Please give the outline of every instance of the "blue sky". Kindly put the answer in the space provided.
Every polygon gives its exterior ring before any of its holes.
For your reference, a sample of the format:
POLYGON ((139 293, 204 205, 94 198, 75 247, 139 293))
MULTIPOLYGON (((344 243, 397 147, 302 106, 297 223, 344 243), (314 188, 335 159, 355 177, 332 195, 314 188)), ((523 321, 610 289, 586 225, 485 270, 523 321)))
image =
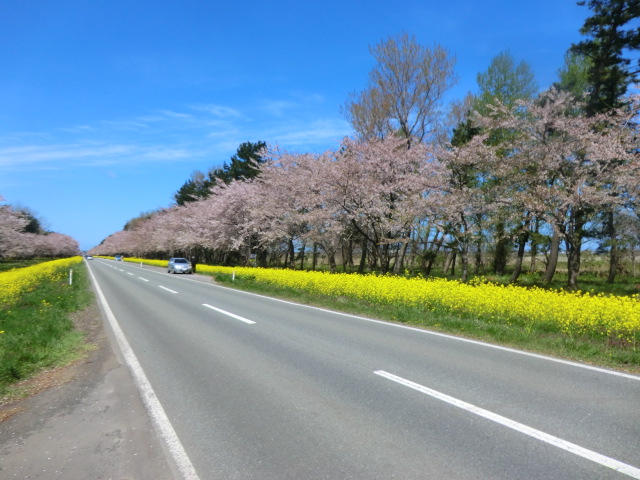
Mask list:
POLYGON ((374 0, 272 1, 25 0, 0 2, 0 194, 8 203, 30 208, 51 230, 73 236, 84 250, 93 247, 140 213, 171 205, 174 193, 196 169, 204 171, 228 161, 242 142, 263 140, 294 152, 318 152, 337 147, 341 139, 352 131, 339 112, 350 92, 363 90, 374 62, 368 47, 403 32, 412 33, 423 46, 442 45, 455 55, 458 84, 448 94, 449 101, 477 91, 476 75, 487 68, 492 58, 503 50, 530 64, 542 89, 554 82, 568 47, 583 38, 578 31, 591 12, 572 0, 509 1, 441 0, 374 0))

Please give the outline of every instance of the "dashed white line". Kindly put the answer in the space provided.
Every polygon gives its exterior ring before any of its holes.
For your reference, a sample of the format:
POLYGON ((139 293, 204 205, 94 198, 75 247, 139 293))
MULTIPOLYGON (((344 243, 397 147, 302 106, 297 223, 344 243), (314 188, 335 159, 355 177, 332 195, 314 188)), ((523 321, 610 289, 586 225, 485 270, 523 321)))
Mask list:
POLYGON ((158 398, 132 349, 118 323, 91 269, 88 269, 99 298, 122 353, 141 393, 144 402, 155 426, 166 444, 167 448, 176 464, 181 475, 184 480, 199 480, 199 477, 158 398))
POLYGON ((177 291, 170 289, 161 285, 158 287, 160 288, 171 293, 175 294, 179 293, 177 291))
POLYGON ((255 324, 256 322, 245 318, 224 310, 218 308, 208 304, 201 304, 204 306, 208 308, 223 314, 231 317, 248 324, 255 324))
POLYGON ((142 277, 138 277, 139 279, 145 282, 149 282, 149 280, 145 278, 142 277))
POLYGON ((134 276, 134 274, 130 272, 127 272, 128 275, 133 276, 134 276))
POLYGON ((515 421, 445 394, 379 369, 375 374, 457 407, 485 418, 507 427, 554 446, 629 476, 636 479, 640 479, 640 469, 577 445, 515 421))

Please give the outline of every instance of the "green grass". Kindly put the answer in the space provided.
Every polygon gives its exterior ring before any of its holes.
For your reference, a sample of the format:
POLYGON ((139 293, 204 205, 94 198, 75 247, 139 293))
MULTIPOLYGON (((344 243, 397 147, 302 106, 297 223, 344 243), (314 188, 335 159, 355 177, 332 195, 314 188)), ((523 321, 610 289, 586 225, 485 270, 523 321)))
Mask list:
POLYGON ((474 317, 453 315, 449 313, 429 311, 417 308, 399 307, 376 304, 349 298, 327 296, 259 283, 251 279, 237 277, 232 283, 231 276, 218 274, 214 278, 219 282, 238 289, 344 312, 403 324, 530 351, 567 359, 584 362, 640 374, 640 349, 626 346, 612 344, 608 341, 587 337, 571 337, 545 325, 527 326, 488 322, 474 317))
POLYGON ((17 304, 0 311, 0 341, 0 399, 10 393, 12 385, 44 369, 52 368, 70 363, 83 354, 84 336, 81 332, 75 330, 70 314, 87 306, 93 297, 84 264, 78 264, 74 269, 73 285, 69 285, 67 280, 49 283, 41 285, 33 291, 23 295, 17 304))

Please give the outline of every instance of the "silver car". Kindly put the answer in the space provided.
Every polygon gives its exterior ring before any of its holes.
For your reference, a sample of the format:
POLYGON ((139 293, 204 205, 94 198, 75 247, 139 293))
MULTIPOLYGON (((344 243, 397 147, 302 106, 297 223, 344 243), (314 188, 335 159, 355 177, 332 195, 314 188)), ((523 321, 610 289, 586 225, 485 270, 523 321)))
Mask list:
POLYGON ((168 265, 168 273, 189 273, 189 274, 193 273, 191 263, 187 259, 183 258, 170 258, 168 265))

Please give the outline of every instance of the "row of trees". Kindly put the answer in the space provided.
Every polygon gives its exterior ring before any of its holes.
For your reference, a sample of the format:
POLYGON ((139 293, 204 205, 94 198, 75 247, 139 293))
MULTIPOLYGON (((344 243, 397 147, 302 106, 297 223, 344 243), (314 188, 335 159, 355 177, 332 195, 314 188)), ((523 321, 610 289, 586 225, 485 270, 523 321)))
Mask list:
MULTIPOLYGON (((78 243, 72 238, 66 235, 45 231, 42 227, 40 221, 26 209, 17 209, 5 204, 0 206, 0 258, 68 257, 79 254, 78 243)), ((0 201, 4 200, 0 195, 0 201)))
POLYGON ((634 248, 638 240, 638 167, 636 125, 638 101, 625 93, 638 71, 622 53, 639 48, 640 31, 623 29, 640 11, 636 2, 626 0, 588 1, 594 13, 581 32, 591 37, 571 48, 555 88, 538 95, 533 73, 525 62, 516 63, 508 52, 502 52, 478 78, 480 92, 452 105, 447 122, 442 115, 442 95, 455 82, 454 59, 442 46, 422 47, 408 34, 393 37, 370 49, 377 61, 364 91, 352 94, 342 109, 357 134, 355 139, 345 139, 337 150, 318 154, 296 154, 259 144, 243 144, 230 164, 209 173, 209 178, 198 172, 176 193, 176 206, 141 216, 93 250, 98 254, 128 253, 138 255, 194 254, 218 262, 244 262, 254 257, 262 265, 283 257, 292 266, 297 249, 303 263, 307 251, 323 250, 333 270, 339 253, 347 267, 401 271, 406 265, 418 265, 428 274, 438 253, 446 249, 452 264, 459 258, 464 281, 471 272, 482 272, 488 253, 492 254, 492 271, 503 274, 509 255, 516 257, 512 280, 518 279, 526 251, 535 259, 541 249, 548 253, 546 280, 553 276, 562 240, 568 255, 569 287, 576 288, 584 239, 598 236, 610 256, 612 281, 624 242, 634 248))
POLYGON ((517 102, 512 109, 498 103, 488 114, 472 117, 481 133, 458 146, 412 143, 398 136, 360 141, 346 138, 339 149, 318 155, 288 153, 275 147, 264 150, 258 176, 250 180, 236 180, 214 186, 209 197, 156 212, 131 229, 116 233, 93 251, 97 254, 124 252, 140 256, 179 251, 202 255, 205 249, 219 262, 246 261, 253 252, 264 265, 269 253, 281 252, 284 246, 289 264, 293 262, 294 250, 316 245, 324 251, 333 270, 337 253, 342 251, 350 264, 349 254, 357 250, 361 255, 358 268, 375 267, 384 272, 403 269, 408 259, 422 258, 428 274, 429 260, 445 242, 459 254, 464 280, 470 272, 470 253, 485 251, 490 231, 518 244, 517 257, 521 266, 526 246, 545 225, 565 240, 569 261, 569 287, 577 286, 583 238, 589 225, 605 212, 614 211, 621 216, 638 213, 638 193, 640 173, 635 122, 640 103, 630 98, 625 108, 589 117, 574 113, 582 108, 569 93, 551 91, 532 101, 517 102), (500 143, 490 140, 499 133, 500 143))

